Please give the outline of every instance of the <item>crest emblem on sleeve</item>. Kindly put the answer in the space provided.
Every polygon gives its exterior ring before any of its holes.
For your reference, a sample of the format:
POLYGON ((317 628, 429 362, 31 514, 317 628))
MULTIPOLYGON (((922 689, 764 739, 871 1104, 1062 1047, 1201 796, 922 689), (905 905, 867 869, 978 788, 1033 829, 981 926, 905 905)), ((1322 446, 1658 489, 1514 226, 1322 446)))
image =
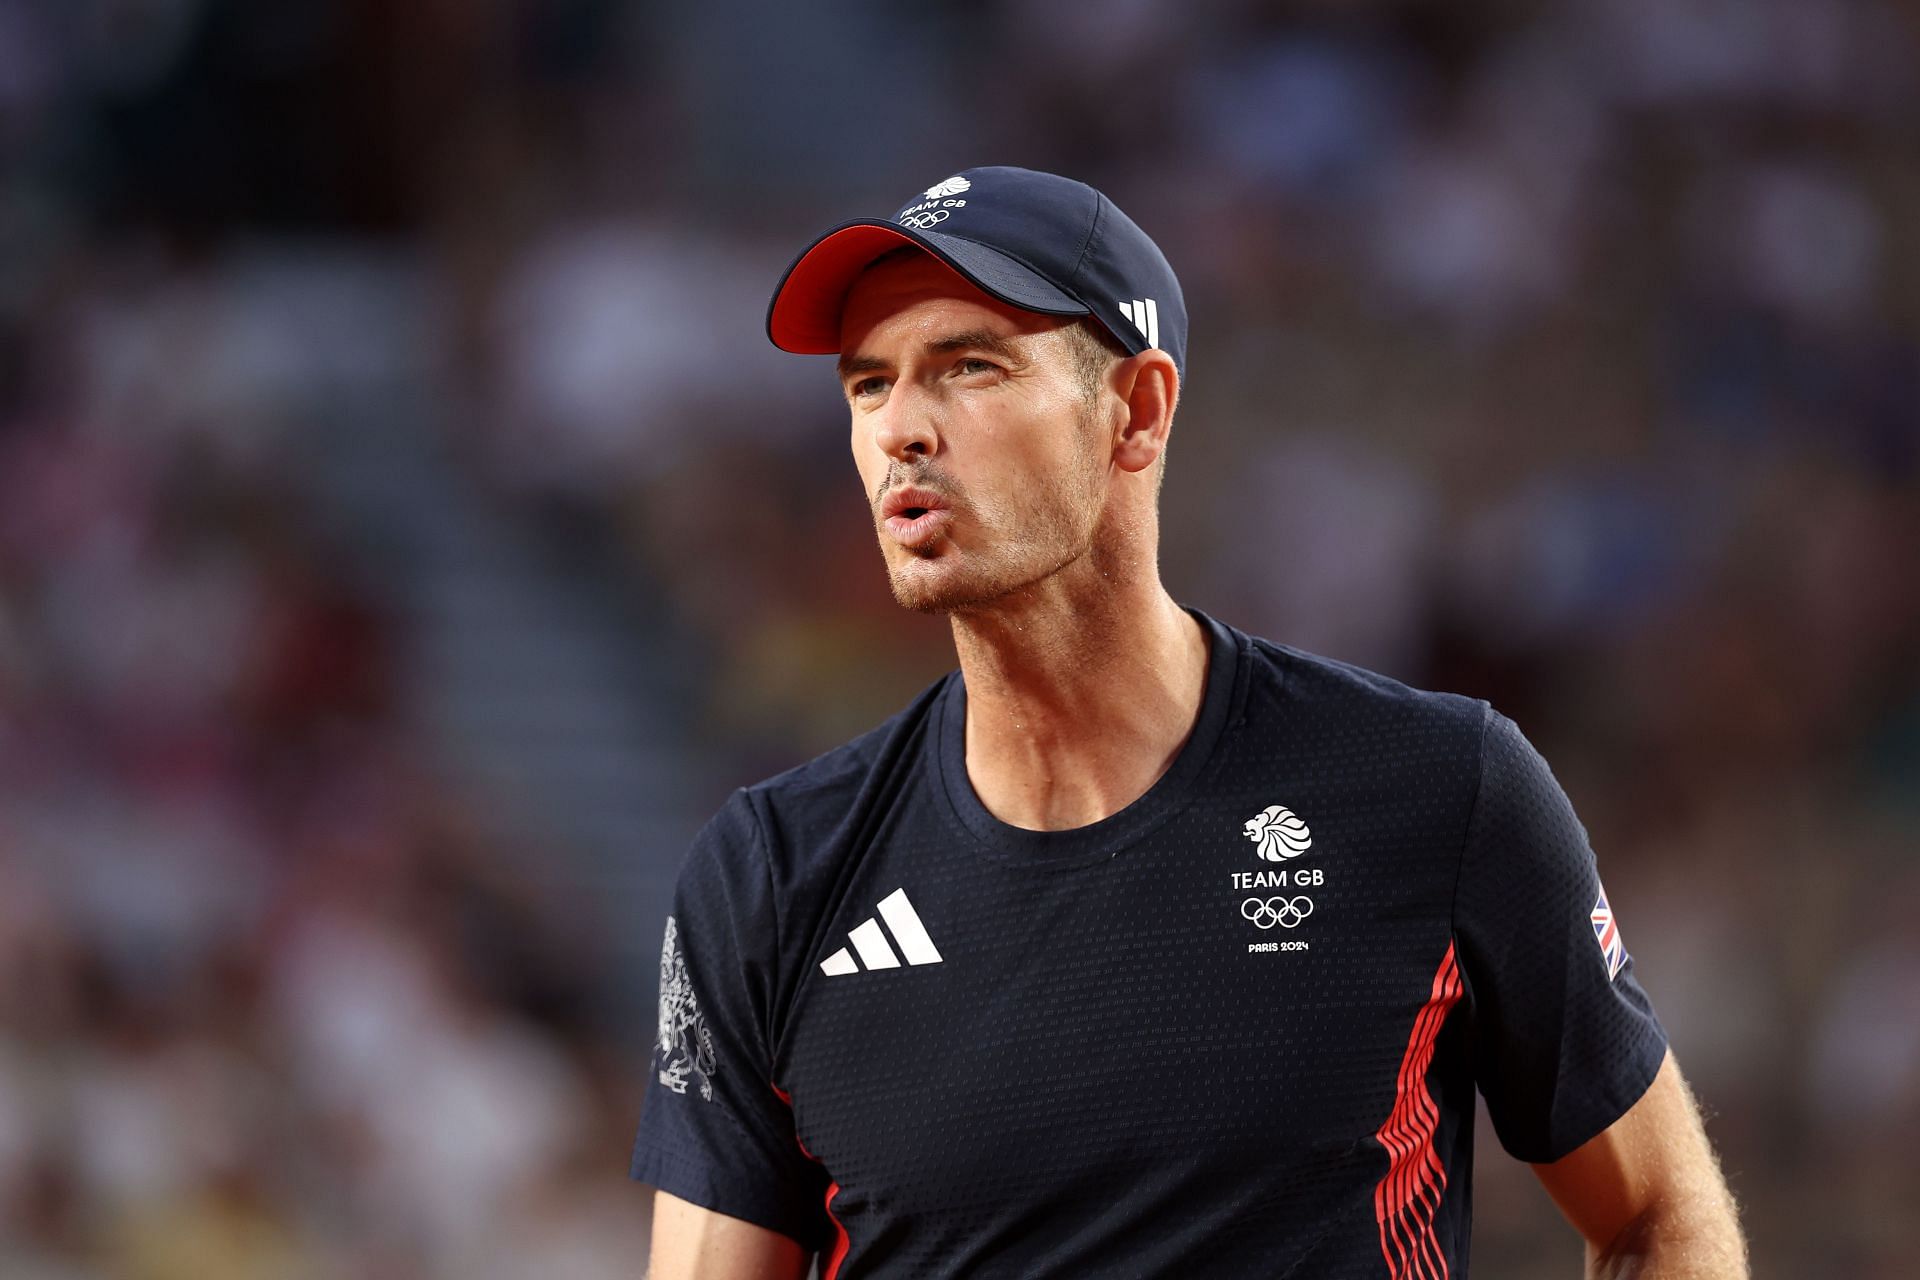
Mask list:
POLYGON ((689 1083, 697 1080, 700 1097, 711 1102, 714 1095, 712 1079, 716 1069, 716 1057, 711 1035, 695 995, 679 940, 676 920, 670 915, 666 922, 661 959, 656 1065, 659 1084, 676 1093, 687 1094, 689 1083))

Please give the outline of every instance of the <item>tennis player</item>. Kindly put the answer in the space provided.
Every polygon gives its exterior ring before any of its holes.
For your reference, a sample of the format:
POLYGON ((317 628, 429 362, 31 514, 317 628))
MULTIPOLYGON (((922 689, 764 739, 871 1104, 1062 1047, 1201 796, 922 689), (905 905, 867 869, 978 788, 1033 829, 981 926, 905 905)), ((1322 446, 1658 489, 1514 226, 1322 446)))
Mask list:
POLYGON ((853 456, 899 603, 949 617, 960 666, 888 722, 825 756, 734 795, 695 841, 663 941, 658 1042, 631 1173, 655 1187, 654 1280, 792 1280, 817 1262, 824 1277, 1310 1277, 1316 1280, 1436 1280, 1467 1275, 1475 1092, 1508 1153, 1530 1164, 1585 1243, 1588 1276, 1730 1280, 1747 1274, 1734 1207, 1566 795, 1515 725, 1478 700, 1438 694, 1251 636, 1170 598, 1157 575, 1157 495, 1187 364, 1188 321, 1177 277, 1150 238, 1099 191, 1058 176, 999 167, 964 170, 916 193, 889 217, 843 224, 808 245, 774 292, 768 332, 786 351, 837 355, 853 456))

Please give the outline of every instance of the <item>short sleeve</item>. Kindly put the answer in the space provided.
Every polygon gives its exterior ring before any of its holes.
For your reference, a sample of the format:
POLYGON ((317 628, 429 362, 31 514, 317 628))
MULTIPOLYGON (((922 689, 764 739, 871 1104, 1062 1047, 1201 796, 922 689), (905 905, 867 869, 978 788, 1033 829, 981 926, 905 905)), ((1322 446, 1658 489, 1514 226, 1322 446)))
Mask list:
POLYGON ((1634 973, 1584 829, 1546 763, 1510 720, 1489 711, 1483 734, 1480 784, 1467 834, 1455 911, 1455 938, 1471 995, 1474 1071, 1501 1143, 1517 1159, 1544 1164, 1566 1155, 1611 1125, 1645 1093, 1664 1059, 1667 1037, 1634 973))
POLYGON ((744 793, 737 793, 696 839, 681 875, 663 937, 656 1041, 630 1171, 632 1177, 692 1203, 780 1232, 817 1251, 830 1236, 823 1200, 829 1179, 798 1145, 791 1109, 774 1087, 768 1031, 778 952, 776 916, 759 824, 744 793))

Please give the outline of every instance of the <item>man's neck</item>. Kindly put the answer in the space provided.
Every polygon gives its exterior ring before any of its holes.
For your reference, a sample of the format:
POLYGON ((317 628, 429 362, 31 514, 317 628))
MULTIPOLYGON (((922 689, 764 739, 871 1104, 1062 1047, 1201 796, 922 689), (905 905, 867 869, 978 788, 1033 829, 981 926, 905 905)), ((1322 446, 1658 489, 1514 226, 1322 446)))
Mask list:
POLYGON ((1201 707, 1208 661, 1208 641, 1197 621, 1180 609, 1153 576, 1130 590, 1107 582, 1077 594, 1059 583, 997 603, 993 610, 954 615, 954 637, 967 687, 966 766, 976 794, 989 812, 1010 825, 1042 831, 1086 826, 1117 812, 1145 793, 1166 771, 1191 732, 1201 707))

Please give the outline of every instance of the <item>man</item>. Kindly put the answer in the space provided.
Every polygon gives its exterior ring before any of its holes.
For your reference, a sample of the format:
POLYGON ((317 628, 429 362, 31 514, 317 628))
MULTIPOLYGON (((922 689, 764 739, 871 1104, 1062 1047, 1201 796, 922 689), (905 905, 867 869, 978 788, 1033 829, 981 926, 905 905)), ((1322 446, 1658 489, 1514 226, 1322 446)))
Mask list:
POLYGON ((801 1277, 817 1252, 823 1277, 1138 1276, 1458 1277, 1466 1273, 1473 1092, 1484 1092, 1502 1143, 1537 1172, 1587 1244, 1589 1275, 1725 1278, 1746 1275, 1733 1208, 1661 1028, 1635 978, 1579 823, 1547 768, 1512 725, 1478 701, 1427 692, 1253 638, 1173 603, 1157 577, 1157 488, 1186 366, 1187 319, 1177 279, 1153 242, 1100 193, 1064 177, 985 167, 939 181, 886 220, 851 222, 815 240, 778 286, 767 323, 777 346, 837 355, 858 470, 899 602, 949 616, 961 667, 880 728, 796 770, 736 794, 699 837, 683 873, 663 950, 659 1043, 632 1171, 655 1188, 655 1279, 801 1277))

